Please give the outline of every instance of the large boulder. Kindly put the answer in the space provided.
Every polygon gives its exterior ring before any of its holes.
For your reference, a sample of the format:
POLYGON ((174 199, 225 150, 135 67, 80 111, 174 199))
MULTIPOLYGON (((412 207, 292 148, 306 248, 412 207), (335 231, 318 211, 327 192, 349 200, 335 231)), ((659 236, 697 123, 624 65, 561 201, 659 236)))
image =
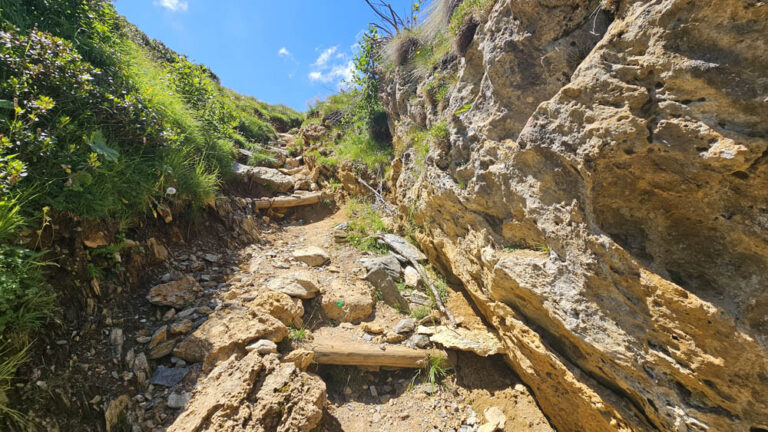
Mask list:
POLYGON ((218 362, 237 352, 245 352, 246 345, 253 341, 261 339, 268 339, 274 342, 281 342, 288 334, 288 329, 281 321, 262 310, 238 306, 218 311, 213 314, 196 330, 176 345, 173 351, 173 355, 189 362, 203 362, 203 368, 208 371, 218 362))
POLYGON ((305 263, 311 267, 317 267, 322 266, 330 262, 330 256, 324 249, 314 246, 309 246, 309 247, 298 249, 293 252, 292 255, 295 260, 305 263))
POLYGON ((401 279, 403 275, 403 269, 398 259, 392 254, 382 256, 361 258, 360 262, 367 271, 370 272, 382 267, 392 279, 396 281, 401 279))
POLYGON ((374 303, 371 291, 357 281, 346 281, 342 279, 336 279, 331 282, 329 288, 321 295, 321 306, 327 318, 341 322, 350 322, 357 323, 369 317, 373 312, 374 303))
POLYGON ((292 298, 285 293, 273 291, 267 291, 260 294, 253 300, 248 303, 248 307, 253 308, 262 309, 268 314, 276 318, 287 326, 298 328, 302 327, 302 318, 304 314, 304 309, 301 300, 292 298))
POLYGON ((241 164, 234 162, 234 172, 245 179, 256 183, 265 187, 273 192, 280 193, 285 193, 291 191, 294 186, 294 179, 290 176, 283 173, 276 169, 265 167, 255 167, 241 164))
POLYGON ((319 377, 302 372, 293 362, 281 363, 275 354, 262 357, 256 350, 242 357, 234 355, 221 363, 205 378, 198 385, 199 391, 194 394, 184 410, 169 428, 167 432, 217 432, 221 431, 238 432, 262 431, 291 432, 309 432, 317 428, 322 418, 326 400, 326 385, 319 377))
MULTIPOLYGON (((283 276, 273 279, 265 285, 268 290, 279 292, 296 298, 305 299, 309 299, 314 298, 319 290, 313 278, 309 275, 303 274, 292 276, 283 276)), ((320 262, 320 258, 314 261, 307 259, 313 262, 320 262)))

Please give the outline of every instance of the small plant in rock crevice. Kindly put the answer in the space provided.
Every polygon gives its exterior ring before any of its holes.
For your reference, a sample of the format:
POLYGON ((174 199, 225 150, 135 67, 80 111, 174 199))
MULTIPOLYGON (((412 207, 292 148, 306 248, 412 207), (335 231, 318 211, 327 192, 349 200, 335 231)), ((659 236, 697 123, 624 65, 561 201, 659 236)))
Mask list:
POLYGON ((430 386, 432 392, 437 386, 441 386, 444 380, 449 376, 451 369, 446 365, 446 361, 444 358, 435 356, 429 356, 426 365, 423 369, 418 370, 409 383, 409 390, 414 388, 417 382, 421 378, 422 383, 430 386))
POLYGON ((302 342, 306 340, 307 336, 307 331, 305 326, 303 326, 299 328, 289 328, 289 335, 291 340, 297 342, 302 342))

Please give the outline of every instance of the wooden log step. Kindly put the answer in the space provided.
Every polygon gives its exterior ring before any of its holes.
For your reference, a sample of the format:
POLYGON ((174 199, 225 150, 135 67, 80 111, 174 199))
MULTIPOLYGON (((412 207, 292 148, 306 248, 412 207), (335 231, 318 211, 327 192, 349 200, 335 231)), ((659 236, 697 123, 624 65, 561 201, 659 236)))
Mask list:
POLYGON ((447 352, 440 350, 423 350, 413 349, 402 346, 386 346, 384 350, 375 345, 360 343, 317 341, 308 348, 314 352, 314 361, 319 364, 371 367, 416 368, 422 368, 428 366, 429 357, 447 359, 447 352))
POLYGON ((323 193, 319 191, 317 192, 312 192, 304 194, 295 194, 291 196, 279 196, 274 198, 256 199, 253 200, 254 209, 281 208, 285 208, 292 207, 315 204, 320 202, 323 198, 323 193))

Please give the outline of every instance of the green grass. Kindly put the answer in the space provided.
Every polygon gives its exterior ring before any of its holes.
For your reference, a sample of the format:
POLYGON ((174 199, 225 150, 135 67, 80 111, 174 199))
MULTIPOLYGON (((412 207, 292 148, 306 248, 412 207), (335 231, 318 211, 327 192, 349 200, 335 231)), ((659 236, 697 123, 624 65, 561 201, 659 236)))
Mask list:
POLYGON ((489 9, 495 2, 495 0, 463 0, 454 11, 449 23, 448 29, 453 35, 457 35, 467 17, 489 9))
MULTIPOLYGON (((448 54, 451 52, 452 46, 451 39, 443 31, 436 36, 434 40, 429 41, 415 51, 410 63, 420 76, 428 76, 439 62, 448 54)), ((424 40, 423 36, 421 39, 424 40)))
POLYGON ((387 165, 393 156, 392 146, 388 139, 380 137, 384 129, 388 131, 388 127, 386 123, 386 114, 381 110, 375 111, 371 118, 366 119, 357 115, 358 105, 360 101, 359 95, 354 92, 343 92, 331 96, 327 99, 316 103, 308 112, 304 125, 315 123, 328 116, 336 118, 338 122, 330 130, 320 146, 330 149, 333 156, 323 156, 318 153, 313 155, 321 164, 335 166, 342 162, 349 162, 362 165, 373 170, 378 170, 387 165))
POLYGON ((346 133, 342 137, 337 143, 334 148, 335 153, 341 160, 361 163, 372 169, 385 165, 392 159, 392 150, 390 145, 373 139, 361 125, 355 125, 346 133))
POLYGON ((411 316, 416 319, 420 320, 428 316, 429 316, 430 312, 431 312, 432 308, 425 306, 420 307, 411 309, 411 316))
POLYGON ((289 336, 292 341, 297 342, 302 342, 306 340, 307 338, 307 332, 306 328, 303 326, 300 328, 289 328, 289 336))
POLYGON ((415 384, 421 377, 423 383, 429 385, 434 392, 435 386, 441 386, 444 381, 450 374, 452 370, 447 365, 445 359, 438 357, 429 356, 426 366, 422 369, 418 370, 412 379, 409 385, 409 389, 415 388, 415 384))
MULTIPOLYGON (((198 65, 149 38, 117 14, 111 2, 84 0, 0 0, 0 124, 0 345, 5 349, 0 358, 0 382, 13 375, 31 336, 52 318, 55 292, 46 281, 44 251, 38 250, 44 232, 51 229, 51 218, 97 219, 122 231, 146 222, 161 208, 187 209, 192 214, 211 198, 232 168, 236 145, 250 149, 274 138, 277 131, 299 126, 305 117, 287 107, 269 105, 223 88, 208 67, 198 65), (22 231, 29 242, 20 244, 22 231)), ((103 277, 110 267, 119 271, 118 244, 90 252, 89 260, 65 271, 103 277)), ((0 396, 0 415, 12 416, 0 396)))
POLYGON ((364 251, 370 251, 384 254, 387 250, 386 246, 382 246, 374 237, 375 235, 389 231, 386 226, 377 210, 373 207, 371 203, 361 199, 354 198, 349 201, 347 209, 347 241, 353 246, 364 251))
POLYGON ((17 370, 27 359, 27 352, 29 345, 25 345, 23 348, 11 347, 5 344, 0 344, 0 420, 5 419, 11 425, 20 426, 22 430, 27 429, 29 425, 28 420, 23 414, 9 407, 7 393, 12 387, 12 382, 17 370))

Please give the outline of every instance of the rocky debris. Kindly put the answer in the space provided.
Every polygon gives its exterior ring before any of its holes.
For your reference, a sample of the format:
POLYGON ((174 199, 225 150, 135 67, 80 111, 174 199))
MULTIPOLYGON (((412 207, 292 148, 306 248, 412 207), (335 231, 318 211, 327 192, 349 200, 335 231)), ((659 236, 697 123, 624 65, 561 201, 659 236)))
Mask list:
POLYGON ((109 243, 104 232, 98 231, 87 233, 82 240, 84 245, 89 248, 94 249, 102 247, 107 246, 109 243))
POLYGON ((432 306, 432 299, 426 294, 422 292, 418 291, 413 291, 409 293, 408 292, 404 293, 404 297, 411 303, 420 306, 432 306))
POLYGON ((434 333, 428 338, 433 342, 441 345, 449 349, 474 352, 476 354, 485 357, 492 355, 500 354, 505 352, 503 345, 496 335, 485 329, 477 329, 471 330, 460 327, 453 329, 444 326, 440 326, 427 330, 434 333))
POLYGON ((336 279, 332 281, 328 290, 321 295, 321 306, 326 316, 330 319, 342 322, 348 322, 357 323, 369 317, 373 313, 374 302, 370 292, 365 286, 361 286, 355 281, 346 281, 342 279, 336 279))
POLYGON ((263 355, 277 353, 278 349, 276 343, 269 340, 263 339, 246 346, 246 351, 250 352, 253 351, 263 355))
POLYGON ((167 432, 216 432, 220 431, 241 432, 259 430, 273 430, 279 432, 308 432, 319 426, 326 401, 325 383, 317 377, 302 372, 292 363, 280 363, 275 355, 262 356, 254 351, 241 358, 235 355, 222 362, 205 378, 198 385, 199 391, 195 393, 186 408, 170 427, 167 432))
POLYGON ((326 134, 327 130, 322 124, 318 123, 311 123, 301 128, 301 134, 307 143, 314 143, 319 140, 326 134))
POLYGON ((342 243, 347 242, 348 236, 347 230, 348 226, 348 222, 343 222, 333 227, 332 234, 335 242, 342 243))
POLYGON ((251 309, 240 306, 234 306, 230 308, 220 310, 211 315, 205 323, 179 343, 173 351, 173 355, 189 362, 204 362, 203 370, 210 370, 217 362, 226 358, 236 352, 244 352, 246 344, 259 339, 267 339, 278 342, 288 336, 288 328, 276 318, 258 309, 251 309))
POLYGON ((219 262, 222 256, 215 254, 208 253, 203 255, 203 259, 209 262, 210 263, 214 263, 214 264, 219 262))
POLYGON ((421 277, 418 272, 415 268, 411 266, 407 266, 404 270, 404 278, 405 286, 410 288, 417 289, 421 281, 421 277))
POLYGON ((294 181, 292 177, 284 174, 276 169, 264 167, 254 167, 240 164, 236 162, 234 164, 234 173, 241 176, 246 180, 252 181, 265 187, 276 193, 286 193, 292 190, 294 186, 294 181))
POLYGON ((194 328, 194 324, 191 320, 187 319, 183 319, 183 320, 172 323, 169 328, 171 334, 176 335, 184 334, 190 332, 194 328))
POLYGON ((415 348, 426 348, 430 343, 430 339, 428 336, 421 334, 413 334, 409 340, 409 345, 415 348))
POLYGON ((400 334, 404 334, 409 333, 414 331, 416 324, 415 319, 411 318, 406 318, 399 321, 397 325, 393 328, 394 333, 400 334))
POLYGON ((361 325, 361 329, 366 332, 368 333, 375 334, 380 334, 384 333, 385 330, 381 325, 369 322, 363 322, 361 325))
POLYGON ((408 261, 412 260, 418 262, 423 262, 427 260, 427 257, 415 246, 402 237, 392 234, 382 234, 381 238, 394 252, 403 257, 408 261))
POLYGON ((109 403, 105 412, 106 432, 116 431, 125 426, 120 424, 123 414, 127 411, 131 404, 131 398, 127 395, 121 395, 109 403))
POLYGON ((172 339, 163 342, 158 345, 150 350, 149 355, 149 359, 156 360, 164 357, 170 355, 173 351, 176 344, 176 339, 172 339))
POLYGON ((382 299, 385 303, 395 308, 406 312, 409 311, 409 302, 402 296, 395 283, 392 279, 389 273, 382 265, 371 270, 364 278, 373 285, 381 293, 382 299))
POLYGON ((302 327, 302 318, 304 314, 304 308, 300 300, 292 298, 286 294, 275 291, 267 291, 257 295, 251 302, 247 303, 248 308, 258 308, 262 309, 268 314, 276 318, 287 326, 298 328, 302 327))
POLYGON ((124 342, 124 337, 123 330, 119 328, 112 328, 109 336, 110 344, 114 347, 114 351, 115 357, 120 358, 122 355, 122 350, 124 342))
POLYGON ((305 263, 311 267, 320 267, 330 262, 330 257, 326 251, 321 248, 314 246, 296 250, 292 253, 292 257, 297 261, 305 263))
POLYGON ((166 405, 170 408, 175 409, 181 409, 185 407, 189 402, 192 396, 192 395, 186 392, 178 393, 174 392, 168 396, 166 405))
POLYGON ((189 372, 189 368, 179 367, 171 368, 163 366, 159 366, 152 375, 149 382, 154 385, 160 385, 166 387, 172 387, 180 383, 189 372))
POLYGON ((147 240, 147 245, 154 258, 158 261, 166 261, 169 256, 169 252, 158 240, 153 237, 147 240))
POLYGON ((386 343, 395 344, 402 342, 407 339, 406 335, 387 331, 384 336, 384 340, 386 343))
POLYGON ((303 349, 297 349, 292 351, 283 357, 283 362, 289 362, 294 364, 298 369, 305 372, 314 360, 314 352, 309 350, 303 349))
POLYGON ((168 326, 164 325, 155 331, 151 337, 148 346, 149 349, 151 349, 166 341, 167 340, 168 326))
POLYGON ((507 419, 505 414, 497 407, 488 407, 484 412, 484 416, 487 422, 479 427, 478 432, 488 432, 505 431, 505 424, 507 419))
MULTIPOLYGON (((310 276, 296 276, 292 277, 279 277, 274 279, 267 283, 266 288, 270 290, 286 294, 286 295, 302 299, 309 299, 314 298, 319 290, 312 277, 310 276)), ((312 262, 320 262, 318 259, 312 262)))
POLYGON ((128 363, 128 367, 130 367, 134 373, 137 379, 137 381, 142 388, 147 385, 150 374, 150 369, 147 357, 144 353, 138 353, 132 362, 128 363))
POLYGON ((189 303, 195 300, 198 293, 202 291, 202 287, 198 283, 196 279, 186 274, 182 279, 158 285, 152 288, 147 298, 150 303, 160 306, 169 306, 180 309, 189 303))
POLYGON ((395 281, 400 280, 403 275, 403 269, 398 259, 394 255, 390 254, 385 256, 369 258, 368 257, 360 259, 360 262, 368 273, 378 269, 382 269, 395 281))

